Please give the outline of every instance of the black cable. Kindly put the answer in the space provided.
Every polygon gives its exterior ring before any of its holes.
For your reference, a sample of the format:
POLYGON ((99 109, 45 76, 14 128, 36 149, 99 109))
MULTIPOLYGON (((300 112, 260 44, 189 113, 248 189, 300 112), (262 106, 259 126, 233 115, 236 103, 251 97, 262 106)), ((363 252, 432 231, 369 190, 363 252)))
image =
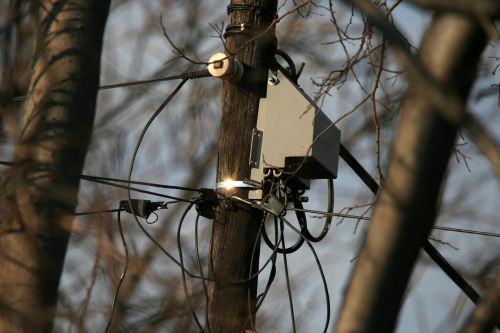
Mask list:
MULTIPOLYGON (((287 257, 286 250, 285 240, 284 236, 283 235, 282 239, 282 245, 283 253, 282 251, 284 265, 285 275, 286 284, 289 303, 292 322, 292 333, 296 333, 296 329, 295 318, 293 303, 292 294, 290 284, 288 267, 287 260, 286 255, 287 257)), ((284 224, 282 220, 280 220, 280 225, 282 236, 283 234, 284 235, 284 224)))
POLYGON ((281 239, 283 239, 283 233, 281 233, 281 235, 278 239, 278 231, 277 222, 275 219, 275 229, 274 227, 275 232, 275 242, 276 246, 273 250, 272 255, 272 264, 270 273, 264 291, 257 297, 256 312, 259 310, 275 278, 276 274, 276 270, 277 248, 279 248, 279 244, 281 243, 281 239))
MULTIPOLYGON (((465 280, 461 274, 454 269, 451 265, 426 238, 421 246, 424 250, 431 258, 450 278, 474 303, 477 303, 481 298, 475 289, 465 280)), ((342 143, 340 146, 340 155, 351 168, 363 181, 376 196, 379 189, 379 185, 355 158, 350 153, 342 143)))
POLYGON ((362 181, 366 184, 373 194, 377 195, 379 189, 379 185, 375 180, 348 150, 341 142, 340 147, 339 154, 343 159, 351 168, 362 181))
POLYGON ((462 233, 479 235, 483 236, 487 236, 500 238, 500 234, 498 233, 489 232, 474 230, 458 228, 449 227, 441 226, 434 226, 431 228, 438 230, 462 233))
MULTIPOLYGON (((215 281, 218 283, 222 285, 235 285, 239 284, 246 283, 254 279, 264 271, 267 266, 273 259, 276 255, 277 251, 279 247, 279 243, 282 239, 280 238, 277 244, 274 248, 272 248, 273 252, 272 253, 266 260, 262 266, 263 267, 260 267, 258 271, 253 274, 248 278, 235 281, 231 281, 227 282, 215 281)), ((213 268, 213 262, 212 265, 212 271, 214 271, 213 268)), ((256 242, 259 241, 257 237, 256 242)))
MULTIPOLYGON (((188 80, 188 78, 184 78, 166 98, 150 117, 141 132, 138 141, 137 141, 129 167, 128 182, 130 182, 132 178, 133 169, 136 157, 141 144, 144 137, 147 131, 152 123, 156 118, 170 102, 180 90, 183 86, 188 80)), ((132 207, 130 190, 128 190, 128 199, 130 207, 132 207)), ((137 223, 140 224, 135 211, 132 208, 132 212, 137 223)))
POLYGON ((429 256, 429 257, 435 261, 438 265, 459 288, 466 294, 473 303, 478 304, 481 298, 477 291, 464 279, 462 275, 457 272, 451 265, 431 243, 426 239, 423 244, 422 247, 429 256))
POLYGON ((0 165, 6 166, 10 167, 14 165, 14 162, 8 161, 0 161, 0 165))
POLYGON ((108 333, 111 326, 114 315, 115 310, 119 291, 126 275, 128 267, 129 256, 128 249, 121 224, 120 211, 117 211, 117 219, 118 227, 125 254, 125 264, 117 286, 113 299, 111 312, 110 317, 106 326, 105 333, 108 333))
MULTIPOLYGON (((181 201, 190 203, 194 203, 194 200, 185 198, 180 198, 155 192, 140 189, 128 186, 121 185, 106 181, 102 180, 92 179, 88 179, 84 176, 82 176, 81 179, 84 180, 102 184, 111 186, 128 190, 129 191, 133 191, 152 195, 174 200, 177 201, 181 201)), ((129 204, 131 204, 130 202, 129 200, 129 204)))
MULTIPOLYGON (((492 237, 500 238, 500 233, 489 232, 485 231, 474 230, 461 228, 449 227, 445 226, 433 225, 432 229, 444 231, 461 233, 492 237)), ((370 217, 347 214, 338 213, 307 209, 291 208, 287 208, 287 210, 296 211, 301 211, 306 213, 324 215, 335 217, 348 218, 352 219, 369 221, 371 219, 370 217)))
MULTIPOLYGON (((180 268, 183 269, 188 276, 195 279, 202 279, 202 277, 192 273, 187 269, 183 267, 182 266, 178 260, 174 257, 153 237, 149 233, 138 220, 136 221, 138 225, 141 230, 151 242, 157 246, 159 250, 163 253, 171 260, 180 268)), ((209 277, 205 279, 210 281, 209 277)))
MULTIPOLYGON (((285 253, 290 254, 295 252, 301 247, 305 240, 301 237, 299 237, 297 241, 291 246, 287 248, 283 249, 279 247, 279 244, 273 244, 271 240, 270 240, 266 230, 264 226, 263 230, 262 235, 265 242, 268 247, 272 249, 277 248, 277 252, 280 253, 285 253)), ((300 225, 305 225, 305 213, 300 211, 295 211, 298 220, 300 225)), ((277 217, 274 216, 275 222, 277 221, 277 217)))
POLYGON ((204 292, 206 299, 205 320, 207 328, 208 333, 211 333, 210 323, 208 319, 208 309, 209 299, 208 290, 205 277, 204 274, 200 255, 199 250, 198 229, 200 214, 197 214, 195 222, 195 249, 196 257, 198 264, 202 283, 204 292))
MULTIPOLYGON (((288 254, 295 252, 302 246, 304 241, 302 237, 298 237, 298 238, 294 245, 287 248, 283 249, 279 247, 279 243, 275 244, 272 243, 268 236, 267 231, 264 226, 262 235, 266 245, 272 249, 276 248, 278 253, 283 253, 284 250, 288 254)), ((300 227, 301 225, 301 231, 303 226, 307 226, 307 222, 305 213, 300 211, 295 211, 296 217, 299 222, 300 227)), ((274 220, 276 226, 277 223, 277 218, 275 215, 274 220)), ((270 192, 273 192, 272 187, 270 192)), ((274 187, 274 184, 271 186, 274 187)))
POLYGON ((272 253, 267 259, 264 264, 260 267, 258 271, 250 276, 246 279, 244 279, 237 281, 227 282, 225 283, 226 285, 247 283, 248 282, 254 279, 264 271, 267 266, 273 259, 276 255, 279 245, 276 247, 271 249, 274 251, 272 253))
POLYGON ((116 182, 123 183, 131 184, 148 186, 161 188, 168 189, 173 189, 187 191, 197 192, 201 192, 201 189, 192 188, 179 186, 160 184, 148 182, 138 181, 127 181, 129 180, 115 178, 98 176, 86 175, 79 176, 83 179, 90 180, 100 180, 116 182))
POLYGON ((182 215, 179 222, 177 232, 177 242, 179 257, 180 264, 181 266, 181 270, 182 282, 186 299, 192 315, 197 325, 201 332, 205 331, 204 330, 197 316, 190 297, 187 287, 184 262, 183 260, 181 240, 180 237, 181 233, 182 225, 188 212, 194 206, 191 203, 185 210, 182 215))
POLYGON ((303 238, 306 243, 309 247, 314 257, 319 270, 323 285, 325 293, 326 301, 326 311, 327 313, 325 325, 323 333, 327 332, 330 319, 330 312, 331 310, 330 299, 327 282, 326 283, 326 278, 323 271, 321 263, 317 254, 311 242, 302 235, 300 231, 291 224, 285 217, 279 218, 285 223, 295 232, 303 238))
POLYGON ((182 74, 178 74, 178 75, 169 76, 160 78, 144 80, 132 81, 125 82, 100 86, 98 89, 101 90, 107 90, 117 88, 133 86, 161 82, 173 80, 177 80, 182 79, 182 74))
MULTIPOLYGON (((98 87, 98 90, 107 90, 117 88, 148 84, 182 79, 194 79, 207 77, 211 77, 211 75, 206 69, 204 70, 189 72, 185 72, 180 74, 164 77, 153 79, 135 81, 131 81, 113 84, 105 85, 98 87)), ((27 99, 28 95, 19 96, 13 97, 7 100, 9 102, 19 102, 23 101, 27 99)))
MULTIPOLYGON (((254 261, 257 248, 257 246, 259 243, 262 231, 262 228, 264 228, 265 218, 265 214, 263 214, 263 217, 260 224, 252 249, 252 253, 250 259, 249 272, 248 277, 252 276, 252 269, 254 265, 254 261)), ((255 333, 256 330, 255 325, 252 314, 252 308, 251 299, 252 301, 251 292, 251 287, 247 288, 247 300, 248 314, 248 318, 250 322, 250 326, 255 333)))
POLYGON ((72 215, 77 216, 81 216, 97 214, 108 213, 120 212, 124 210, 123 208, 119 208, 117 209, 111 209, 96 211, 80 212, 76 212, 72 215))
MULTIPOLYGON (((147 131, 152 123, 155 119, 170 102, 175 96, 187 81, 190 78, 183 78, 182 80, 166 98, 150 117, 141 132, 138 140, 136 144, 130 164, 129 168, 129 172, 127 181, 130 182, 132 178, 133 169, 136 157, 141 144, 144 137, 147 131)), ((195 277, 195 275, 186 270, 180 262, 178 261, 155 240, 145 229, 140 222, 135 211, 134 210, 131 201, 131 195, 129 187, 127 192, 128 198, 129 206, 132 207, 132 213, 137 224, 141 230, 162 252, 173 261, 184 271, 191 277, 195 277)), ((191 201, 185 200, 192 204, 196 201, 191 201)))
MULTIPOLYGON (((298 222, 303 221, 303 226, 301 223, 301 233, 309 240, 313 242, 318 242, 322 240, 327 234, 330 228, 333 217, 329 214, 333 213, 334 205, 333 180, 328 178, 328 205, 327 212, 324 225, 320 235, 314 236, 309 232, 306 218, 298 222)), ((303 209, 303 204, 298 200, 294 200, 294 207, 297 209, 303 209)))
POLYGON ((292 59, 287 53, 282 50, 278 49, 276 49, 275 54, 279 56, 284 59, 287 63, 289 67, 288 71, 276 61, 274 65, 278 68, 286 75, 296 84, 297 84, 298 78, 297 72, 295 64, 292 59))

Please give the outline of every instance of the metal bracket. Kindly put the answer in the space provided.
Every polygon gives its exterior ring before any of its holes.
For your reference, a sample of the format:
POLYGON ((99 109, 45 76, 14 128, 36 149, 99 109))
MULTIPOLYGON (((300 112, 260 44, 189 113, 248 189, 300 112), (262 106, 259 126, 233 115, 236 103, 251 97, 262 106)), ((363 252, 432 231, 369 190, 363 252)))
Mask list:
POLYGON ((259 168, 260 164, 260 158, 262 147, 263 132, 262 131, 255 128, 253 129, 252 138, 250 156, 250 162, 249 160, 250 167, 255 168, 259 168))
POLYGON ((277 198, 274 194, 271 194, 266 201, 262 202, 262 208, 266 211, 270 213, 275 216, 281 216, 285 210, 285 206, 283 202, 277 198))

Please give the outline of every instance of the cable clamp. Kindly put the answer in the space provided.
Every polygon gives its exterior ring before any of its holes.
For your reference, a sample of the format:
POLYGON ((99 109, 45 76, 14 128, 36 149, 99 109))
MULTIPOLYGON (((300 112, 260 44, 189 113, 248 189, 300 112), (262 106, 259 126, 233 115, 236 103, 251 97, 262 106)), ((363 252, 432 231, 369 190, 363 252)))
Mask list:
POLYGON ((260 189, 262 188, 262 184, 256 181, 249 179, 246 178, 242 180, 233 180, 229 179, 221 182, 216 183, 216 189, 246 189, 253 190, 260 189))
POLYGON ((167 204, 164 202, 152 202, 149 200, 133 199, 129 200, 121 200, 119 207, 127 212, 143 218, 148 219, 149 215, 155 211, 159 209, 167 209, 167 204))
POLYGON ((271 194, 263 201, 258 203, 256 202, 252 203, 252 207, 259 209, 261 209, 277 217, 282 216, 283 216, 286 211, 286 207, 284 203, 278 198, 273 194, 271 194))
POLYGON ((202 188, 200 197, 197 201, 195 207, 199 215, 209 219, 215 219, 215 208, 219 205, 219 200, 215 191, 216 190, 206 188, 202 188))

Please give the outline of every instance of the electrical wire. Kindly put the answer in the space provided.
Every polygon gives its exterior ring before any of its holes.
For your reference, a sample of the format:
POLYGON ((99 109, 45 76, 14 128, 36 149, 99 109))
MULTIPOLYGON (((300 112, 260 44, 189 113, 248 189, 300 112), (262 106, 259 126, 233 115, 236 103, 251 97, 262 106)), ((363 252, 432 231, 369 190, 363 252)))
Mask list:
POLYGON ((155 83, 173 80, 177 80, 182 79, 182 74, 178 74, 180 75, 176 75, 164 77, 153 79, 143 80, 131 81, 113 84, 99 86, 99 90, 107 90, 117 88, 133 86, 140 85, 155 83))
POLYGON ((181 239, 180 240, 182 226, 186 216, 189 211, 193 206, 191 203, 185 210, 182 215, 179 222, 177 232, 177 244, 180 264, 181 266, 181 270, 182 282, 186 299, 192 315, 197 325, 201 332, 205 331, 204 330, 197 316, 194 308, 187 288, 187 284, 185 272, 185 268, 183 258, 182 250, 181 239))
MULTIPOLYGON (((464 278, 459 272, 454 269, 451 265, 426 238, 423 242, 422 247, 424 250, 431 258, 470 299, 476 304, 481 298, 477 292, 464 278)), ((379 189, 379 185, 356 159, 350 153, 343 144, 340 144, 340 149, 339 154, 351 168, 363 181, 376 196, 379 189)))
POLYGON ((323 333, 327 332, 330 319, 330 310, 331 312, 330 298, 326 278, 323 270, 322 265, 316 252, 311 242, 302 235, 299 230, 292 225, 285 217, 279 218, 289 227, 298 234, 303 237, 305 242, 310 249, 315 259, 322 281, 324 289, 326 301, 326 314, 327 312, 323 333))
MULTIPOLYGON (((260 224, 252 249, 252 253, 250 258, 249 273, 249 278, 252 274, 252 270, 254 265, 254 261, 257 247, 261 236, 263 226, 264 228, 265 217, 263 213, 263 217, 260 224)), ((252 302, 251 287, 247 288, 247 303, 248 315, 248 319, 250 322, 250 326, 252 329, 252 331, 256 332, 256 329, 252 313, 252 302)), ((246 325, 246 321, 244 325, 245 326, 246 325)))
MULTIPOLYGON (((150 241, 157 246, 160 251, 172 261, 180 268, 185 271, 186 274, 190 277, 194 279, 201 279, 203 278, 199 276, 195 274, 194 274, 184 267, 182 267, 181 263, 171 254, 153 237, 151 235, 138 220, 136 221, 138 225, 141 230, 150 241)), ((204 279, 211 281, 208 277, 204 279)))
MULTIPOLYGON (((432 226, 432 229, 445 231, 477 235, 493 237, 500 238, 500 233, 468 229, 452 227, 442 226, 434 225, 436 226, 432 226)), ((371 219, 370 217, 348 214, 338 213, 307 209, 287 208, 287 210, 295 211, 299 211, 312 214, 325 215, 335 217, 348 218, 352 219, 369 221, 371 219)))
MULTIPOLYGON (((255 278, 264 271, 264 270, 271 261, 273 257, 276 253, 278 251, 279 245, 278 245, 273 248, 273 254, 267 259, 263 265, 258 271, 248 278, 240 280, 234 281, 225 282, 219 281, 214 277, 214 281, 216 281, 220 285, 233 285, 245 283, 250 281, 255 278)), ((261 208, 255 207, 251 202, 236 196, 231 196, 229 197, 224 197, 227 199, 231 199, 236 200, 240 202, 255 208, 263 210, 264 214, 267 214, 267 212, 261 208)), ((215 275, 215 271, 213 268, 213 260, 210 256, 210 263, 212 270, 215 275)), ((211 238, 210 248, 212 245, 213 239, 211 238)))
POLYGON ((256 311, 256 313, 262 304, 274 280, 276 274, 276 270, 277 248, 278 248, 282 238, 283 238, 283 233, 281 233, 281 235, 279 239, 278 238, 278 233, 277 222, 275 219, 275 229, 274 227, 275 232, 275 242, 276 246, 273 250, 272 262, 272 266, 270 274, 264 290, 257 298, 256 311))
MULTIPOLYGON (((173 196, 167 195, 160 193, 141 189, 123 185, 121 185, 106 181, 102 180, 92 179, 88 179, 84 176, 82 176, 81 180, 84 180, 114 187, 125 189, 129 191, 133 191, 152 195, 169 199, 172 199, 176 201, 181 201, 190 203, 194 203, 195 201, 191 199, 185 198, 180 198, 173 196)), ((129 205, 131 205, 130 207, 132 207, 132 205, 131 204, 129 200, 129 205)))
MULTIPOLYGON (((285 249, 286 249, 285 240, 284 236, 282 238, 282 245, 283 253, 282 251, 284 267, 286 284, 291 316, 292 322, 292 333, 296 333, 296 329, 295 318, 293 303, 292 294, 290 284, 288 265, 286 256, 287 256, 285 249)), ((282 235, 284 235, 284 228, 284 224, 282 220, 280 220, 280 226, 282 235)))
MULTIPOLYGON (((132 157, 129 168, 128 177, 128 182, 130 182, 132 178, 133 169, 138 151, 142 143, 142 141, 147 131, 152 123, 156 118, 164 109, 171 101, 184 85, 188 80, 188 78, 184 78, 174 89, 166 98, 150 117, 140 133, 139 138, 136 144, 132 157)), ((140 224, 136 213, 133 208, 131 201, 131 194, 129 189, 127 192, 128 196, 129 206, 132 207, 132 211, 134 218, 138 224, 140 224)))
MULTIPOLYGON (((255 239, 254 244, 252 248, 252 253, 250 263, 249 278, 246 280, 250 281, 252 274, 252 268, 254 265, 254 261, 258 246, 260 243, 260 238, 262 233, 262 229, 265 228, 265 222, 267 215, 264 211, 262 218, 257 235, 255 239)), ((273 249, 271 256, 268 259, 263 266, 254 276, 258 276, 260 274, 270 261, 272 261, 271 271, 265 291, 266 293, 272 282, 276 274, 276 265, 275 267, 276 254, 277 252, 273 249)), ((248 319, 250 322, 250 326, 255 333, 256 331, 255 324, 253 319, 252 312, 252 306, 251 289, 248 287, 247 292, 248 319)), ((256 303, 255 308, 255 315, 258 310, 258 306, 259 296, 257 296, 255 300, 256 303)), ((275 235, 276 239, 275 242, 277 245, 277 235, 275 235)))
MULTIPOLYGON (((302 237, 298 237, 298 240, 291 246, 287 248, 283 249, 279 247, 279 244, 273 244, 269 238, 269 237, 265 228, 264 227, 262 234, 264 240, 267 246, 272 249, 277 247, 277 252, 280 253, 285 253, 290 254, 295 252, 301 247, 304 242, 304 240, 302 237)), ((296 211, 296 215, 298 220, 300 221, 300 220, 304 221, 305 217, 304 213, 300 211, 296 211)), ((300 226, 304 225, 304 222, 299 222, 300 226)), ((277 221, 277 217, 275 216, 274 215, 275 222, 277 221)))
POLYGON ((195 250, 197 262, 199 267, 202 284, 204 292, 206 299, 205 320, 207 328, 208 333, 211 333, 211 329, 209 320, 208 319, 208 310, 209 298, 207 285, 203 270, 200 253, 199 252, 199 239, 198 229, 200 214, 197 214, 195 221, 195 250))
POLYGON ((119 208, 117 209, 111 209, 95 211, 81 212, 76 212, 72 215, 77 216, 81 216, 97 214, 108 213, 120 212, 124 210, 123 208, 119 208))
POLYGON ((201 193, 201 189, 200 189, 178 186, 162 184, 140 181, 134 181, 132 180, 130 181, 123 179, 114 178, 98 176, 86 175, 81 175, 80 178, 87 180, 101 180, 115 182, 131 184, 148 186, 167 189, 174 189, 178 190, 198 192, 201 193))
POLYGON ((118 295, 123 282, 127 273, 128 267, 129 256, 128 249, 123 231, 121 223, 120 212, 119 210, 117 213, 117 219, 118 227, 125 254, 125 262, 122 273, 119 280, 113 299, 111 313, 108 322, 106 326, 105 333, 108 333, 111 327, 117 302, 118 295))
MULTIPOLYGON (((133 81, 129 81, 120 83, 99 86, 97 90, 105 90, 126 87, 149 84, 168 81, 183 79, 189 79, 206 77, 210 77, 212 75, 206 70, 200 70, 202 71, 185 72, 175 75, 169 76, 153 79, 133 81)), ((19 96, 13 97, 7 100, 9 102, 21 102, 27 99, 29 95, 19 96)))
MULTIPOLYGON (((109 179, 113 181, 119 181, 114 179, 105 177, 101 177, 82 175, 79 177, 83 180, 98 183, 105 185, 111 186, 128 190, 152 195, 156 196, 175 200, 176 202, 179 201, 185 202, 194 203, 194 200, 187 198, 180 198, 173 196, 167 195, 160 193, 141 189, 123 185, 115 184, 109 181, 103 180, 101 179, 109 179)), ((135 183, 140 184, 154 186, 149 183, 129 181, 121 181, 127 183, 135 183)), ((13 164, 12 162, 0 161, 0 165, 12 166, 13 164)), ((163 188, 176 188, 175 186, 161 185, 157 184, 156 187, 161 187, 166 186, 163 188)), ((179 189, 193 190, 195 189, 183 188, 179 187, 179 189)), ((80 215, 85 215, 84 213, 80 215)))
POLYGON ((296 84, 297 84, 298 77, 296 68, 295 64, 292 59, 287 53, 282 50, 278 49, 276 49, 275 54, 279 56, 284 59, 287 63, 289 67, 290 68, 286 69, 280 64, 275 60, 274 66, 278 68, 286 75, 296 84))
MULTIPOLYGON (((120 179, 105 177, 82 175, 82 180, 94 181, 107 179, 112 181, 135 184, 172 189, 177 189, 189 191, 202 191, 199 189, 169 185, 165 185, 138 181, 129 181, 120 179)), ((498 233, 471 229, 434 225, 432 229, 445 231, 493 237, 500 238, 500 233, 498 233)), ((370 218, 361 216, 316 210, 299 208, 296 207, 292 208, 286 208, 286 210, 295 211, 335 217, 350 218, 360 220, 370 220, 370 218)), ((162 197, 172 198, 171 196, 167 196, 163 194, 155 192, 147 191, 131 187, 128 187, 128 189, 135 191, 162 197)), ((114 212, 118 210, 109 210, 90 212, 80 212, 74 214, 75 216, 114 212)), ((181 198, 175 198, 174 200, 167 203, 188 202, 193 202, 193 199, 181 198)), ((0 165, 11 167, 14 163, 10 161, 0 161, 0 165)), ((99 181, 98 183, 127 189, 125 186, 120 186, 106 182, 99 181)), ((243 201, 245 204, 252 204, 249 202, 243 201)), ((369 186, 372 188, 373 184, 369 186)), ((235 196, 234 199, 238 199, 235 196)))
MULTIPOLYGON (((333 212, 334 206, 334 197, 333 180, 328 178, 328 204, 327 213, 330 213, 325 215, 325 222, 323 228, 319 236, 314 236, 308 231, 307 220, 305 216, 303 220, 304 224, 305 225, 301 225, 301 233, 309 240, 313 242, 319 242, 327 235, 330 228, 333 217, 329 214, 333 212)), ((303 209, 302 203, 298 199, 294 203, 295 208, 303 209)))
MULTIPOLYGON (((285 253, 289 254, 297 251, 303 244, 304 240, 302 237, 298 237, 297 241, 294 244, 287 248, 283 249, 279 247, 279 243, 274 245, 269 238, 266 228, 264 226, 262 234, 264 240, 267 246, 272 249, 277 248, 277 253, 285 253)), ((300 226, 301 226, 301 230, 307 225, 306 216, 302 211, 296 211, 295 214, 300 226)), ((272 184, 270 192, 271 193, 273 192, 272 188, 273 188, 275 184, 272 184)), ((274 216, 275 224, 277 223, 277 218, 278 217, 274 216)), ((294 200, 295 205, 298 200, 294 200)), ((288 205, 285 203, 285 207, 288 205)), ((278 192, 279 195, 279 189, 278 192)), ((286 193, 285 196, 286 199, 286 193)))
POLYGON ((462 233, 480 235, 500 238, 500 234, 498 233, 481 231, 466 229, 452 227, 438 226, 433 226, 433 229, 445 231, 462 233))
MULTIPOLYGON (((140 133, 139 138, 136 144, 132 157, 130 164, 127 182, 131 182, 133 170, 134 165, 138 151, 142 143, 142 141, 147 131, 152 123, 156 118, 171 101, 180 90, 189 78, 183 78, 182 80, 166 98, 150 117, 140 133)), ((131 194, 130 192, 131 188, 127 186, 127 193, 128 197, 129 205, 132 209, 132 213, 137 224, 141 230, 162 252, 182 269, 189 276, 193 278, 200 278, 190 272, 152 237, 141 224, 131 202, 131 194)), ((193 205, 196 201, 190 200, 171 197, 170 197, 178 200, 188 202, 193 205)), ((92 180, 98 182, 103 182, 96 180, 92 180)))

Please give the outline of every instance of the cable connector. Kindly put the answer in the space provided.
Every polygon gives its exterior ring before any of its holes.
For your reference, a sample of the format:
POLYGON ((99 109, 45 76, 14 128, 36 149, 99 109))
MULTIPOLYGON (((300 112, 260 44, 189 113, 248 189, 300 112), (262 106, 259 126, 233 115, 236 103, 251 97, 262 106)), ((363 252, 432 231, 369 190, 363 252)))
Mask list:
POLYGON ((201 197, 197 200, 196 205, 196 209, 199 215, 209 219, 215 219, 215 207, 217 207, 219 203, 219 200, 215 191, 216 190, 205 188, 201 188, 201 197))
POLYGON ((211 56, 209 60, 208 70, 212 76, 216 77, 232 82, 236 82, 240 80, 243 76, 244 70, 244 65, 234 58, 230 57, 223 53, 219 52, 211 56))
POLYGON ((278 198, 273 194, 270 194, 260 205, 261 208, 275 216, 282 216, 286 210, 286 205, 278 198))
POLYGON ((127 212, 143 218, 148 219, 149 215, 155 211, 162 208, 167 208, 165 202, 152 202, 149 200, 131 199, 129 200, 120 200, 120 208, 127 212))

